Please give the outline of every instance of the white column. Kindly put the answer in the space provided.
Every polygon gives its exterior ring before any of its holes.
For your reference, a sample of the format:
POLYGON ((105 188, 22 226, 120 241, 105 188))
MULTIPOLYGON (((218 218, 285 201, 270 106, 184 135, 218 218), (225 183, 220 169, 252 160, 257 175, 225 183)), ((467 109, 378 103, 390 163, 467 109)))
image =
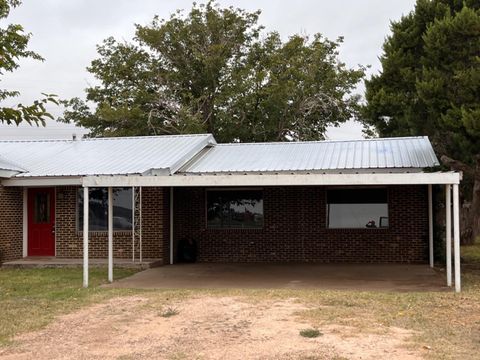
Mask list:
POLYGON ((142 229, 143 225, 142 216, 142 187, 139 187, 139 225, 138 223, 139 231, 139 260, 141 264, 143 262, 143 258, 142 239, 142 229))
POLYGON ((89 191, 89 187, 84 187, 83 192, 84 192, 83 201, 83 287, 88 287, 89 279, 89 253, 88 255, 89 247, 89 191))
POLYGON ((430 183, 428 186, 428 211, 429 233, 429 259, 430 267, 434 267, 434 259, 433 238, 433 207, 432 190, 432 186, 430 183))
POLYGON ((113 194, 112 187, 108 187, 108 281, 113 283, 113 194))
POLYGON ((445 185, 446 209, 446 266, 447 286, 452 286, 452 265, 451 242, 451 184, 445 185))
POLYGON ((135 220, 135 187, 132 187, 132 262, 135 262, 135 225, 136 227, 135 220))
POLYGON ((173 248, 173 235, 174 237, 173 231, 173 227, 174 221, 173 217, 174 211, 173 212, 174 207, 173 203, 174 197, 174 188, 170 186, 170 210, 169 214, 170 226, 170 233, 169 231, 170 239, 170 264, 173 264, 173 255, 174 257, 173 248))
POLYGON ((460 255, 460 237, 459 214, 459 184, 453 184, 453 220, 454 242, 454 261, 455 283, 455 292, 460 292, 461 290, 460 255))
POLYGON ((28 254, 28 188, 24 187, 23 190, 23 247, 22 256, 27 258, 28 254))

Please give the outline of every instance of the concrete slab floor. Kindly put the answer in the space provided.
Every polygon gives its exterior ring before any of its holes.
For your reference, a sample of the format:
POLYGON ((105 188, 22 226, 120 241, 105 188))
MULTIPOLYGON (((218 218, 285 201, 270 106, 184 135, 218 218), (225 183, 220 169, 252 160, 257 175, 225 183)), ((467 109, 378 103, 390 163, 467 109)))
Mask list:
POLYGON ((207 264, 182 264, 170 265, 149 269, 120 280, 105 286, 118 288, 167 289, 180 288, 184 289, 193 288, 251 288, 255 289, 270 288, 301 289, 311 288, 345 290, 415 291, 443 291, 451 289, 446 286, 446 280, 438 272, 426 265, 376 265, 324 264, 207 264))

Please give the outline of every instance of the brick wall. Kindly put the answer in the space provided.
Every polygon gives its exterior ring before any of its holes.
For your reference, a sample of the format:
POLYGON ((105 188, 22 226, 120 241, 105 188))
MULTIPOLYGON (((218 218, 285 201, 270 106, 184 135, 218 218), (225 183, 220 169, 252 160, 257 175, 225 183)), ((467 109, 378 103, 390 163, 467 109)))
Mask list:
MULTIPOLYGON (((57 187, 56 206, 56 256, 62 258, 77 258, 83 256, 83 234, 77 230, 76 219, 76 196, 78 187, 57 187)), ((163 236, 165 223, 164 204, 164 196, 165 190, 161 188, 142 188, 142 218, 143 225, 142 234, 142 248, 143 258, 163 259, 163 236)), ((113 245, 115 258, 132 258, 132 236, 131 231, 115 231, 113 245)), ((89 238, 89 256, 93 258, 106 258, 108 254, 108 232, 91 232, 89 238)), ((137 242, 135 252, 138 259, 139 245, 137 242)))
MULTIPOLYGON (((428 223, 426 186, 394 186, 388 188, 389 202, 389 229, 326 229, 325 187, 264 187, 264 229, 240 230, 206 229, 205 208, 205 188, 175 188, 174 205, 174 239, 176 243, 185 236, 198 240, 199 262, 276 262, 299 261, 334 262, 369 262, 373 263, 398 262, 426 262, 428 257, 428 223)), ((143 258, 156 258, 168 263, 169 253, 169 188, 143 188, 143 258)), ((76 197, 77 187, 58 187, 56 201, 56 257, 77 258, 82 256, 83 238, 76 226, 76 197)), ((22 213, 22 188, 0 188, 0 249, 5 260, 22 258, 22 213)), ((114 232, 114 256, 118 258, 131 258, 132 253, 131 232, 114 232)), ((90 235, 90 257, 107 258, 107 232, 97 232, 90 235)))
POLYGON ((428 260, 428 222, 426 186, 393 186, 388 188, 389 206, 389 229, 326 229, 326 200, 325 187, 264 187, 264 229, 206 229, 205 188, 175 188, 174 203, 174 231, 175 243, 185 237, 196 239, 198 246, 198 260, 202 262, 285 262, 289 261, 304 262, 399 263, 422 263, 428 260))
POLYGON ((23 241, 23 189, 15 187, 0 187, 0 261, 17 259, 22 257, 23 241))
POLYGON ((163 254, 164 264, 169 264, 170 260, 170 188, 165 188, 164 191, 162 215, 163 213, 163 224, 166 224, 163 228, 163 254))

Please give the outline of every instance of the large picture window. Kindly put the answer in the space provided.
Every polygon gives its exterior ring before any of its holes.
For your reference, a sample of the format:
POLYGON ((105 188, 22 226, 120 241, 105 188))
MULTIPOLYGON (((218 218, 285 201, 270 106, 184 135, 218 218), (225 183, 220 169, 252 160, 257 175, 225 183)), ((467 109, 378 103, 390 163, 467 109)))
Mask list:
POLYGON ((327 191, 327 202, 328 228, 388 228, 388 211, 387 188, 375 188, 365 189, 331 189, 327 191))
POLYGON ((207 228, 245 228, 249 229, 254 228, 263 228, 263 192, 260 190, 208 190, 206 194, 207 199, 206 203, 207 209, 207 228))
MULTIPOLYGON (((89 188, 89 231, 108 231, 108 188, 89 188)), ((132 230, 132 188, 113 188, 113 226, 114 230, 132 230)), ((78 230, 83 230, 83 189, 81 187, 77 194, 78 230)))

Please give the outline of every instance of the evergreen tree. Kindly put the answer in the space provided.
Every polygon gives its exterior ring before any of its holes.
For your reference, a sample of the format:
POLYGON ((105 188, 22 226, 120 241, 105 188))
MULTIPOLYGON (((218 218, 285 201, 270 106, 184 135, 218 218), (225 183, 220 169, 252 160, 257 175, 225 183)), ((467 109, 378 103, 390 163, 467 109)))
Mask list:
POLYGON ((480 1, 434 0, 418 0, 414 10, 399 21, 392 23, 392 35, 387 38, 383 46, 384 53, 381 58, 382 71, 366 82, 366 96, 367 104, 363 110, 363 122, 370 127, 367 131, 376 131, 382 136, 428 135, 436 151, 441 157, 443 163, 452 168, 463 171, 473 184, 471 215, 471 228, 463 233, 463 242, 480 240, 480 9, 480 1), (473 236, 468 239, 469 231, 473 236))

